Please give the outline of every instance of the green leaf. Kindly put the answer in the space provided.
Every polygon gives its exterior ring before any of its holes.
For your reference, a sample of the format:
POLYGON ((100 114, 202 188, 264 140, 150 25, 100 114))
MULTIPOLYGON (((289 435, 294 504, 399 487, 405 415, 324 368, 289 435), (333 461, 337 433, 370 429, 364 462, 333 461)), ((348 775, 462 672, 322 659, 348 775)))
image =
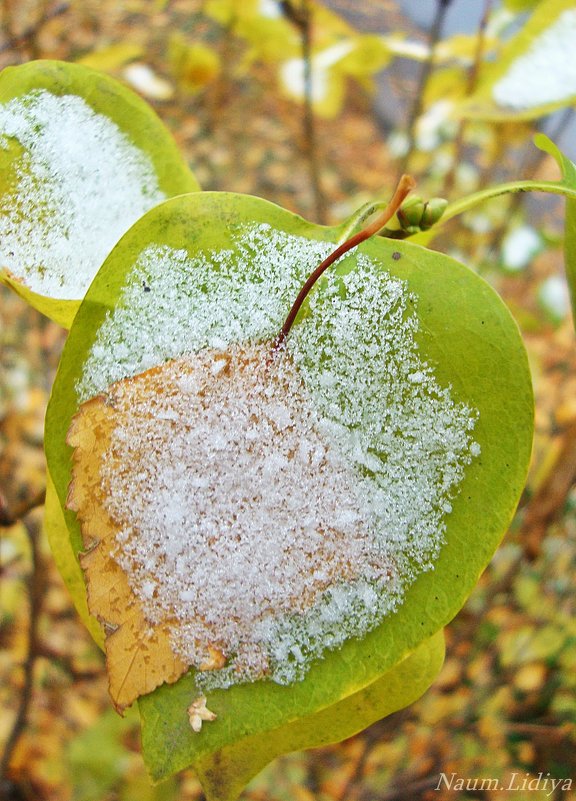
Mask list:
POLYGON ((576 30, 576 11, 573 0, 543 0, 536 5, 531 16, 519 32, 506 42, 495 61, 482 67, 477 89, 473 95, 463 103, 460 112, 462 116, 482 119, 509 120, 534 119, 573 103, 576 98, 576 82, 572 68, 572 48, 576 30))
POLYGON ((136 219, 158 202, 180 193, 196 191, 199 187, 166 129, 146 102, 117 81, 87 67, 55 61, 38 61, 4 69, 0 76, 0 280, 12 287, 29 303, 65 327, 69 327, 85 291, 108 252, 136 219))
MULTIPOLYGON (((440 671, 444 657, 444 631, 440 631, 432 638, 424 642, 404 660, 366 688, 313 715, 303 717, 276 730, 246 737, 215 752, 202 755, 193 764, 208 801, 234 801, 252 778, 277 756, 293 751, 320 747, 347 739, 377 721, 413 703, 428 689, 440 671)), ((186 720, 179 720, 179 736, 167 742, 165 736, 168 727, 163 717, 161 694, 155 693, 139 701, 143 730, 143 748, 153 765, 163 766, 174 757, 167 755, 167 745, 170 741, 183 755, 194 750, 193 735, 186 720)))
POLYGON ((512 11, 515 12, 522 12, 530 10, 536 7, 542 0, 504 0, 504 5, 512 11))
POLYGON ((558 147, 547 137, 543 134, 537 134, 535 138, 535 144, 550 155, 557 161, 562 173, 562 184, 566 189, 565 232, 564 241, 564 256, 566 273, 570 294, 574 323, 576 327, 576 165, 562 153, 558 147))
MULTIPOLYGON (((145 758, 155 778, 167 776, 193 762, 200 765, 247 738, 260 737, 316 715, 372 685, 448 623, 464 603, 510 522, 525 479, 532 437, 532 391, 526 356, 516 325, 501 300, 483 280, 452 259, 409 243, 380 239, 368 241, 344 259, 316 289, 296 321, 295 338, 307 319, 315 320, 314 302, 321 303, 348 276, 361 275, 366 258, 372 269, 371 288, 395 279, 405 282, 419 319, 415 340, 421 359, 433 370, 436 382, 456 401, 479 411, 473 434, 482 452, 468 465, 445 517, 445 542, 433 560, 433 570, 421 572, 406 590, 400 607, 362 638, 350 639, 312 664, 304 679, 286 686, 263 680, 210 691, 209 706, 219 717, 182 741, 182 730, 188 725, 186 710, 195 695, 193 673, 139 701, 146 719, 145 758)), ((226 265, 234 266, 248 305, 254 295, 267 298, 285 280, 300 286, 319 258, 313 254, 340 240, 344 229, 318 227, 261 199, 224 193, 203 193, 175 198, 155 207, 136 223, 113 250, 93 282, 70 331, 47 412, 46 447, 49 469, 63 510, 71 477, 70 452, 64 435, 79 405, 79 387, 86 387, 88 366, 96 364, 92 348, 97 341, 100 352, 113 347, 98 339, 102 326, 116 325, 111 314, 135 314, 137 328, 120 332, 117 352, 98 375, 92 395, 111 382, 181 353, 213 298, 234 293, 226 265), (174 282, 173 300, 153 314, 156 284, 133 272, 143 253, 159 251, 179 254, 180 263, 200 258, 182 273, 161 273, 174 282), (298 254, 261 287, 263 269, 242 261, 236 238, 245 229, 259 234, 252 247, 254 265, 282 263, 285 236, 298 237, 298 254), (120 352, 137 354, 142 345, 155 351, 149 362, 123 363, 120 352)), ((245 313, 235 338, 271 339, 280 327, 295 294, 291 285, 281 290, 281 306, 265 324, 251 313, 245 313)), ((81 532, 73 514, 65 512, 71 546, 64 560, 70 561, 82 548, 81 532)), ((374 331, 370 307, 358 310, 367 331, 374 331)), ((363 354, 353 368, 359 373, 374 369, 363 354)), ((387 390, 388 376, 377 376, 383 398, 387 390)), ((313 355, 308 354, 304 369, 314 376, 313 355)), ((408 398, 417 390, 408 382, 402 391, 408 398)))

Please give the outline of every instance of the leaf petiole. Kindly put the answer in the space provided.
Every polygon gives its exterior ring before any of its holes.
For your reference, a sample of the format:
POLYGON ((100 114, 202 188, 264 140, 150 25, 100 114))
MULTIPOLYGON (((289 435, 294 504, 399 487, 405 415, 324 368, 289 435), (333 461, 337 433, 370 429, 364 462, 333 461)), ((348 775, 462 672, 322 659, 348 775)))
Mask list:
POLYGON ((417 183, 410 175, 402 175, 391 199, 382 211, 374 219, 371 223, 339 245, 313 272, 305 282, 292 306, 280 331, 275 341, 273 350, 277 350, 282 345, 289 333, 303 302, 313 286, 326 269, 347 252, 380 231, 396 213, 407 196, 417 183))

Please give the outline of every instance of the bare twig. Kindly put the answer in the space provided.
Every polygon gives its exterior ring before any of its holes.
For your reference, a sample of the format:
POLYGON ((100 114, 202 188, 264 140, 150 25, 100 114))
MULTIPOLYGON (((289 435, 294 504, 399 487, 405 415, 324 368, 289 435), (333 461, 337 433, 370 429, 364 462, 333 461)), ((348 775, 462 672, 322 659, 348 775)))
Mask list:
POLYGON ((12 49, 17 49, 26 46, 30 46, 44 25, 51 20, 67 11, 70 7, 70 2, 63 2, 46 11, 44 15, 35 23, 27 28, 21 33, 16 35, 12 35, 4 42, 0 46, 0 54, 12 49))
POLYGON ((35 509, 43 505, 45 501, 45 488, 36 495, 23 501, 10 511, 7 506, 6 501, 2 493, 0 491, 0 527, 11 527, 24 518, 28 514, 35 509))
POLYGON ((340 790, 335 797, 335 801, 350 801, 354 792, 355 785, 359 784, 362 779, 367 762, 372 750, 372 744, 365 738, 362 739, 362 749, 354 761, 353 769, 340 790))
POLYGON ((439 777, 435 775, 406 784, 403 783, 399 786, 391 789, 380 796, 380 801, 403 801, 406 799, 413 799, 418 795, 432 789, 438 785, 439 777))
MULTIPOLYGON (((478 27, 475 52, 473 62, 468 74, 466 90, 466 96, 472 95, 477 85, 485 49, 486 31, 488 20, 491 10, 492 4, 492 0, 484 0, 484 11, 478 27)), ((457 167, 459 166, 464 140, 464 135, 469 121, 462 118, 459 124, 457 133, 454 142, 454 154, 451 168, 446 178, 444 190, 445 195, 448 197, 454 185, 457 167)))
POLYGON ((31 556, 31 568, 27 583, 29 603, 29 617, 28 644, 26 656, 23 666, 24 678, 18 707, 14 721, 0 760, 0 786, 9 781, 8 774, 11 759, 18 742, 26 726, 29 708, 32 699, 34 666, 38 652, 38 627, 43 589, 40 572, 40 559, 37 535, 37 524, 33 521, 27 521, 22 519, 29 540, 31 556))
POLYGON ((416 126, 423 109, 426 88, 434 66, 436 46, 439 40, 443 26, 446 12, 452 0, 437 0, 437 7, 435 17, 429 35, 429 54, 421 69, 415 98, 407 124, 407 149, 398 171, 399 175, 408 172, 408 168, 415 145, 416 133, 416 126))
MULTIPOLYGON (((497 251, 517 212, 525 201, 525 196, 523 192, 512 194, 509 200, 504 222, 493 231, 490 240, 485 249, 485 254, 490 254, 497 251)), ((548 153, 532 147, 518 168, 518 172, 527 176, 535 175, 543 161, 548 157, 548 153)), ((557 142, 573 119, 574 109, 570 107, 565 109, 559 118, 557 125, 549 135, 553 142, 557 142)), ((489 184, 493 171, 492 169, 487 177, 483 182, 483 186, 489 184)), ((495 159, 493 167, 496 168, 499 159, 495 159)))
POLYGON ((551 523, 556 519, 566 502, 568 495, 576 480, 576 424, 565 432, 563 444, 555 462, 546 479, 533 496, 527 506, 524 517, 523 526, 524 531, 523 544, 524 553, 531 562, 540 554, 542 542, 551 523))
POLYGON ((504 723, 504 727, 508 732, 518 734, 532 736, 530 737, 538 736, 545 737, 548 741, 557 742, 569 737, 575 732, 575 726, 571 723, 565 723, 559 726, 557 721, 554 721, 549 724, 541 723, 527 722, 508 722, 504 723))
POLYGON ((298 28, 301 36, 304 71, 304 107, 303 126, 304 140, 309 167, 311 188, 314 196, 316 222, 324 224, 326 215, 325 201, 321 187, 316 128, 313 106, 313 79, 311 46, 312 38, 312 14, 309 0, 301 0, 300 7, 296 6, 294 0, 282 0, 281 6, 286 18, 298 28))

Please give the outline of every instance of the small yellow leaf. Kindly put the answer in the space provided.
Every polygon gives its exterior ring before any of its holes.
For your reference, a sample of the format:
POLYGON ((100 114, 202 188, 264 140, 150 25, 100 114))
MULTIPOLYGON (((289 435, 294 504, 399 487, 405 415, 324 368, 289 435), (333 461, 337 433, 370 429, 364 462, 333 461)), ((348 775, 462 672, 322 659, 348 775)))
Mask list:
POLYGON ((200 90, 217 79, 221 69, 220 58, 215 50, 203 44, 188 44, 182 34, 175 34, 170 40, 168 57, 171 69, 181 89, 193 93, 200 90))
POLYGON ((112 73, 134 60, 142 57, 144 53, 143 46, 134 43, 123 42, 116 43, 92 52, 79 59, 78 63, 91 68, 106 72, 112 73))

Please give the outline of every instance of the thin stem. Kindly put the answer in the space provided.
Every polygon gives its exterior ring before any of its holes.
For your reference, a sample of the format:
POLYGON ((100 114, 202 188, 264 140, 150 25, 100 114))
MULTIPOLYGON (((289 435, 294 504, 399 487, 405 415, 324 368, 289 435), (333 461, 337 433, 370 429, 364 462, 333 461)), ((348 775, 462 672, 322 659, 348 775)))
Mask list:
MULTIPOLYGON (((523 196, 517 193, 510 201, 506 215, 505 222, 501 225, 493 232, 489 243, 487 247, 487 252, 493 252, 499 247, 501 242, 515 217, 523 201, 523 196)), ((539 150, 535 150, 523 161, 518 170, 528 174, 535 174, 543 161, 549 154, 545 151, 539 150)), ((560 117, 557 125, 554 131, 550 132, 549 137, 553 142, 558 142, 561 136, 571 121, 574 113, 573 108, 567 108, 560 117)))
POLYGON ((315 283, 324 272, 330 266, 344 254, 353 248, 374 235, 393 217, 406 197, 416 184, 411 176, 403 175, 400 180, 393 196, 385 208, 370 224, 337 247, 311 274, 300 291, 287 317, 275 342, 274 350, 278 349, 284 342, 306 297, 315 283))
POLYGON ((45 488, 35 496, 22 502, 11 511, 8 510, 4 496, 0 493, 0 527, 10 527, 21 520, 29 513, 35 509, 43 505, 45 501, 45 488))
POLYGON ((442 225, 454 217, 467 211, 482 202, 505 194, 538 191, 561 195, 576 200, 576 189, 556 181, 545 181, 525 179, 526 180, 504 182, 478 191, 449 204, 439 223, 431 229, 436 234, 442 225))
POLYGON ((33 691, 33 675, 36 658, 38 654, 38 627, 43 589, 40 574, 40 556, 35 523, 23 521, 30 545, 32 566, 27 583, 29 603, 29 617, 28 644, 26 656, 23 667, 24 673, 24 679, 17 712, 0 761, 0 783, 6 781, 11 759, 18 742, 25 729, 33 691))
MULTIPOLYGON (((466 92, 466 96, 472 95, 475 90, 477 85, 485 49, 486 37, 486 30, 492 5, 492 0, 485 0, 484 9, 483 14, 478 27, 475 51, 473 63, 468 73, 466 92)), ((460 162, 464 141, 464 136, 469 121, 462 118, 459 124, 458 130, 454 142, 454 154, 451 168, 446 178, 444 190, 445 195, 448 197, 454 185, 457 168, 460 162)))
POLYGON ((437 0, 437 7, 435 16, 429 36, 429 54, 421 69, 416 94, 407 125, 408 140, 406 153, 401 163, 399 172, 406 174, 415 145, 416 133, 416 126, 424 105, 424 99, 426 88, 434 66, 436 46, 440 37, 446 12, 452 0, 437 0))
POLYGON ((281 7, 286 17, 298 28, 301 37, 302 55, 304 70, 304 103, 303 130, 305 149, 309 167, 310 181, 314 199, 316 220, 324 225, 326 213, 324 197, 321 187, 315 117, 313 107, 312 35, 312 14, 309 0, 301 0, 300 8, 296 8, 294 0, 283 0, 281 7))

